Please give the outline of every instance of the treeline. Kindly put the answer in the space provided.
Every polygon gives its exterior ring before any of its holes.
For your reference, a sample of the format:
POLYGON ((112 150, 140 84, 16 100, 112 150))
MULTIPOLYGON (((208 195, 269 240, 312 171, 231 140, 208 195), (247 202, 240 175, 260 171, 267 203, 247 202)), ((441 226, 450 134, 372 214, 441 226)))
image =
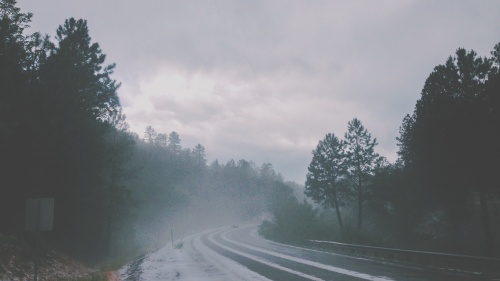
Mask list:
POLYGON ((406 116, 400 128, 398 160, 392 164, 374 152, 376 142, 356 117, 348 123, 348 129, 343 139, 332 133, 327 134, 318 144, 312 155, 305 184, 305 194, 324 208, 322 212, 315 211, 315 227, 311 227, 311 208, 305 207, 292 198, 293 203, 274 211, 274 220, 261 225, 261 233, 270 237, 292 240, 319 238, 355 243, 426 250, 494 256, 500 252, 500 177, 500 145, 500 44, 496 44, 490 57, 480 57, 474 52, 460 48, 441 65, 436 66, 427 79, 413 113, 406 116), (300 231, 281 237, 277 231, 290 223, 281 215, 287 207, 291 213, 303 208, 304 221, 295 223, 290 229, 308 229, 305 233, 300 231))
POLYGON ((143 140, 137 140, 136 151, 131 163, 140 167, 140 172, 130 183, 134 188, 134 198, 139 205, 129 226, 135 228, 131 231, 120 231, 120 233, 133 233, 137 236, 133 240, 137 246, 143 249, 154 249, 163 244, 170 239, 170 230, 174 231, 174 238, 179 238, 210 227, 230 225, 249 221, 266 212, 267 208, 267 199, 272 192, 272 187, 277 183, 286 184, 282 175, 274 171, 272 164, 266 163, 259 166, 251 161, 247 161, 242 159, 238 161, 230 160, 226 163, 220 163, 216 160, 208 164, 204 148, 200 143, 192 149, 188 148, 182 148, 179 135, 175 132, 168 134, 158 133, 151 127, 147 127, 143 140))
POLYGON ((22 13, 13 0, 1 1, 0 24, 0 83, 1 87, 0 106, 1 171, 0 180, 1 191, 0 200, 1 232, 7 234, 17 233, 22 235, 24 220, 24 210, 27 198, 55 197, 55 229, 52 239, 69 252, 78 252, 86 256, 101 248, 106 248, 102 229, 106 226, 104 218, 110 216, 111 212, 105 202, 109 201, 114 162, 118 161, 113 148, 113 136, 121 132, 112 123, 120 118, 120 107, 117 91, 119 84, 111 78, 114 65, 104 65, 105 57, 97 43, 91 42, 85 20, 68 19, 57 30, 55 43, 38 33, 27 35, 24 31, 29 25, 32 14, 22 13))
POLYGON ((266 207, 264 199, 276 182, 283 182, 283 177, 274 171, 271 164, 257 165, 250 161, 242 160, 220 164, 216 161, 208 165, 203 145, 198 145, 191 149, 182 147, 180 137, 176 132, 158 133, 149 126, 142 137, 130 132, 121 108, 117 92, 119 85, 112 77, 114 64, 105 65, 105 56, 97 43, 91 41, 86 20, 68 19, 58 28, 54 39, 39 33, 25 34, 33 15, 21 12, 14 0, 0 0, 0 234, 31 238, 24 231, 24 211, 27 198, 55 198, 54 230, 43 234, 45 241, 74 256, 92 262, 98 262, 106 258, 136 254, 148 249, 160 246, 169 240, 170 229, 178 235, 186 234, 206 224, 217 225, 248 219, 264 211, 266 207))

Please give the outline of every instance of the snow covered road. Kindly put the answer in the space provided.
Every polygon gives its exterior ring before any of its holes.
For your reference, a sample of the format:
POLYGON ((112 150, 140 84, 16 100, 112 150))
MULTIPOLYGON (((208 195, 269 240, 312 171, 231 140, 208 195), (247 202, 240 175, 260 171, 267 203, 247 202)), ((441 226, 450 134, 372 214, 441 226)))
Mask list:
POLYGON ((192 280, 254 280, 368 280, 379 281, 402 280, 490 280, 481 275, 473 276, 452 272, 424 269, 341 255, 320 251, 284 245, 263 239, 256 234, 257 226, 246 226, 235 229, 229 227, 210 230, 184 238, 182 248, 176 249, 170 244, 151 254, 145 256, 129 264, 120 271, 121 281, 192 280))
POLYGON ((176 248, 169 244, 157 251, 129 264, 120 270, 121 281, 145 281, 168 280, 181 280, 192 281, 196 280, 219 281, 244 280, 263 281, 268 279, 259 275, 234 261, 218 254, 202 243, 201 238, 213 233, 220 232, 228 228, 207 231, 186 237, 182 240, 183 246, 180 248, 176 248))

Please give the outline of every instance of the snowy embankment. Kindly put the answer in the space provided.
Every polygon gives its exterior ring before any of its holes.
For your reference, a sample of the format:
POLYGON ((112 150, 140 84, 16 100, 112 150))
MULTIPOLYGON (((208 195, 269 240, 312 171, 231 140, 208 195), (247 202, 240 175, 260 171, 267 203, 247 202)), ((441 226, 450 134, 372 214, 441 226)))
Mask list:
MULTIPOLYGON (((27 243, 15 237, 8 237, 0 235, 0 281, 13 281, 34 280, 34 262, 35 254, 27 243)), ((65 280, 74 280, 80 278, 89 278, 97 272, 97 269, 90 268, 75 260, 53 249, 45 249, 40 255, 40 263, 38 269, 38 280, 42 281, 65 280)))
POLYGON ((184 238, 182 241, 175 241, 173 245, 170 243, 157 251, 142 257, 130 263, 119 271, 120 277, 122 281, 145 281, 168 280, 188 280, 223 281, 242 280, 263 281, 268 279, 227 258, 216 253, 207 247, 201 242, 200 237, 215 230, 210 230, 184 238))

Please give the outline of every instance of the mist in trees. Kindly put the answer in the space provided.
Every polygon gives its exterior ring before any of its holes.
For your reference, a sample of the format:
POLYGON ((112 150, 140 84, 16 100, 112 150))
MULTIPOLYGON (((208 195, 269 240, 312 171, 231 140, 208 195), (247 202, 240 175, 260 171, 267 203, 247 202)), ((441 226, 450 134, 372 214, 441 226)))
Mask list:
POLYGON ((270 163, 259 165, 247 160, 207 163, 205 147, 200 143, 193 148, 184 148, 178 132, 157 132, 149 125, 142 136, 130 132, 118 98, 119 83, 112 78, 114 64, 106 63, 106 56, 97 43, 92 41, 86 20, 69 18, 57 28, 54 38, 36 33, 26 34, 32 15, 21 11, 14 0, 1 0, 0 25, 0 156, 0 233, 7 235, 28 236, 23 232, 25 199, 49 197, 55 198, 54 230, 43 234, 45 242, 54 246, 73 256, 92 263, 117 257, 130 257, 165 245, 171 230, 178 238, 207 227, 222 226, 250 220, 267 211, 266 200, 275 184, 284 182, 283 177, 275 171, 270 163))
POLYGON ((271 239, 289 243, 301 243, 312 236, 316 236, 322 232, 329 231, 322 224, 318 217, 318 210, 304 200, 301 204, 297 199, 292 188, 289 184, 279 182, 275 182, 267 199, 268 205, 268 209, 272 216, 271 220, 266 220, 259 226, 259 233, 265 237, 271 239))
MULTIPOLYGON (((352 210, 348 208, 353 207, 353 202, 357 201, 357 230, 361 230, 365 202, 371 193, 372 181, 375 172, 376 164, 383 161, 374 150, 376 144, 376 139, 372 139, 368 131, 364 127, 359 119, 355 118, 348 122, 348 127, 343 139, 339 139, 332 133, 326 134, 325 138, 319 142, 316 148, 312 153, 312 159, 309 165, 305 185, 305 194, 315 202, 321 204, 325 207, 334 207, 341 236, 341 240, 347 240, 346 231, 341 212, 352 214, 352 210)), ((349 228, 351 223, 349 220, 349 228)))
POLYGON ((475 52, 460 49, 429 74, 413 113, 405 117, 400 128, 398 160, 392 164, 375 152, 377 141, 356 117, 348 122, 345 134, 327 133, 313 151, 304 187, 287 181, 268 163, 259 165, 249 160, 207 161, 205 146, 198 144, 192 148, 183 147, 182 138, 177 132, 158 132, 149 125, 141 136, 130 132, 118 98, 119 83, 112 78, 114 64, 109 64, 98 43, 92 42, 86 20, 70 18, 57 28, 54 39, 39 33, 25 34, 33 15, 21 11, 14 0, 0 0, 0 198, 0 233, 23 236, 24 209, 27 198, 55 197, 54 231, 44 234, 46 241, 70 254, 91 262, 118 256, 129 256, 162 246, 171 232, 178 238, 208 227, 230 225, 266 215, 260 230, 265 237, 293 243, 313 238, 340 240, 345 242, 426 250, 495 255, 500 251, 498 210, 500 154, 500 44, 495 46, 490 57, 479 57, 475 52), (304 192, 308 199, 301 202, 296 194, 304 192))
POLYGON ((497 160, 500 153, 499 108, 500 82, 500 44, 496 44, 491 57, 480 57, 473 51, 467 51, 461 48, 442 65, 436 66, 425 82, 421 97, 417 102, 413 113, 406 116, 400 128, 398 160, 392 164, 373 150, 377 143, 357 118, 349 121, 344 141, 337 139, 333 133, 328 133, 313 152, 305 185, 305 194, 325 207, 322 213, 327 214, 330 207, 334 207, 341 236, 332 235, 331 239, 357 243, 438 251, 494 256, 498 250, 500 241, 494 239, 500 228, 498 221, 500 214, 491 205, 498 206, 499 186, 498 177, 499 165, 497 160), (352 226, 357 223, 356 231, 352 226))
POLYGON ((117 114, 119 107, 117 92, 118 85, 110 76, 114 65, 104 65, 105 57, 97 43, 92 43, 85 20, 68 19, 58 28, 55 43, 37 33, 30 35, 24 35, 24 28, 29 25, 31 14, 22 13, 15 5, 15 1, 2 1, 2 43, 0 47, 2 85, 0 130, 2 137, 1 177, 2 194, 1 199, 2 233, 19 233, 23 225, 25 200, 30 197, 57 197, 55 209, 64 210, 56 213, 55 220, 57 230, 50 234, 67 252, 79 252, 83 257, 96 255, 104 246, 102 223, 101 217, 111 210, 106 210, 104 202, 109 195, 104 194, 109 186, 102 174, 112 161, 117 166, 116 154, 112 159, 105 157, 110 143, 107 138, 116 129, 109 121, 117 114))

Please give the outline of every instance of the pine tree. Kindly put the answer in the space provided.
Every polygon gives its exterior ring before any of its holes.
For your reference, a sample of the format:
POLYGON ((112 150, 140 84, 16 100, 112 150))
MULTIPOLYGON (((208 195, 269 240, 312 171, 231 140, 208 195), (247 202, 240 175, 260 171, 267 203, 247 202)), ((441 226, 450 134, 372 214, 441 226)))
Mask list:
POLYGON ((343 239, 344 231, 340 210, 340 206, 344 204, 348 198, 348 190, 344 184, 345 174, 345 156, 344 149, 345 145, 343 141, 338 139, 334 134, 329 133, 318 144, 316 148, 312 153, 313 157, 309 165, 305 185, 305 194, 313 199, 316 203, 320 203, 328 207, 334 207, 336 212, 338 222, 343 239))
POLYGON ((105 240, 102 236, 106 204, 103 171, 106 167, 105 158, 107 146, 105 136, 110 127, 109 121, 118 113, 120 106, 117 91, 119 84, 111 78, 114 65, 104 66, 105 58, 98 44, 91 41, 86 21, 69 18, 57 30, 56 43, 45 62, 40 67, 40 75, 41 91, 44 98, 42 109, 45 122, 44 139, 49 140, 45 149, 50 152, 45 169, 52 182, 47 183, 49 193, 58 203, 59 210, 63 210, 56 218, 56 222, 59 226, 58 237, 64 237, 65 245, 70 251, 82 257, 92 258, 101 253, 105 240))
POLYGON ((498 145, 500 141, 499 116, 500 109, 498 84, 499 62, 500 44, 496 44, 492 59, 479 57, 474 51, 467 51, 461 48, 457 50, 455 56, 450 56, 443 65, 436 66, 425 82, 420 98, 417 102, 413 114, 405 117, 398 140, 400 149, 399 154, 405 165, 405 169, 415 178, 411 179, 418 182, 423 192, 431 193, 435 201, 433 208, 444 210, 452 226, 457 239, 460 239, 460 225, 464 225, 464 220, 471 212, 468 202, 472 190, 479 193, 486 250, 488 255, 493 255, 493 243, 486 197, 487 193, 498 192, 498 177, 500 150, 498 145))
POLYGON ((348 122, 348 130, 345 135, 346 143, 347 168, 349 175, 353 182, 358 203, 358 231, 361 227, 363 214, 363 204, 366 198, 366 186, 368 183, 375 167, 376 160, 379 156, 374 150, 374 148, 377 144, 376 139, 372 139, 371 135, 364 127, 359 119, 355 118, 353 120, 348 122))

